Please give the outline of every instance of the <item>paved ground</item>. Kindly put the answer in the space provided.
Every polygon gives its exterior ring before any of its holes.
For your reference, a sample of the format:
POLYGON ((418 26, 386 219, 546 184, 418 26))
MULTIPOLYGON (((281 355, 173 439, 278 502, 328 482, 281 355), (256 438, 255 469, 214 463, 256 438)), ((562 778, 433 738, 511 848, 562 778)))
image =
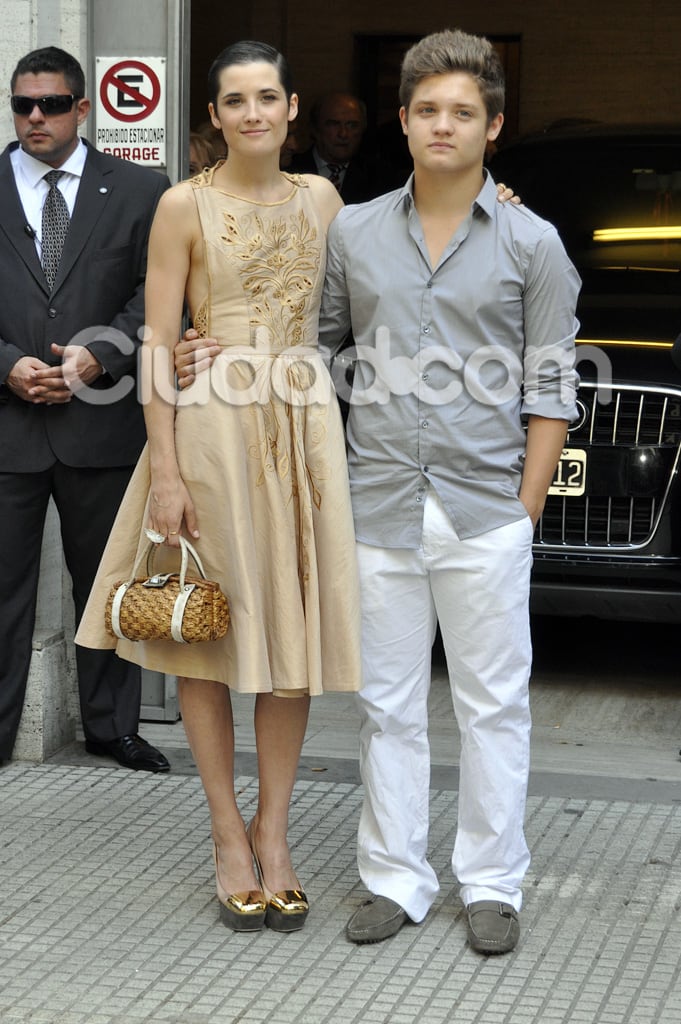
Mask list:
MULTIPOLYGON (((291 832, 297 866, 313 905, 304 931, 294 934, 235 935, 220 924, 213 892, 208 815, 180 726, 148 725, 143 733, 161 745, 173 761, 174 773, 165 777, 129 772, 86 755, 78 743, 46 765, 10 764, 0 771, 0 1024, 356 1024, 654 1024, 681 1021, 681 768, 677 759, 678 698, 672 690, 657 693, 656 742, 641 735, 644 716, 610 699, 610 712, 623 721, 609 747, 590 730, 606 697, 586 697, 580 713, 568 699, 574 684, 554 682, 552 698, 540 684, 535 689, 535 756, 526 828, 533 859, 526 886, 522 941, 516 952, 503 958, 481 958, 467 948, 462 910, 448 864, 456 821, 456 756, 444 682, 435 672, 432 712, 434 760, 430 856, 443 885, 440 897, 424 925, 406 927, 388 943, 358 948, 344 940, 344 923, 362 898, 354 863, 354 836, 362 794, 356 777, 354 709, 345 697, 316 702, 292 807, 291 832)), ((246 819, 255 807, 256 795, 248 702, 237 708, 240 802, 246 819)))

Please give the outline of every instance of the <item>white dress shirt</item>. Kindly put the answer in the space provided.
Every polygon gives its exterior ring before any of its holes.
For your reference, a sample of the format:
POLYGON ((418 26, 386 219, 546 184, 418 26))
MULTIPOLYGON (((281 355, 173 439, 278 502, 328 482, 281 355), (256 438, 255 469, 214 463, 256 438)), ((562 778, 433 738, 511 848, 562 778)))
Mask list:
POLYGON ((332 172, 331 167, 334 166, 338 168, 338 174, 339 178, 337 188, 340 191, 344 181, 347 169, 347 163, 330 161, 330 163, 323 159, 315 146, 313 149, 313 156, 317 169, 317 174, 330 180, 332 176, 332 172))
POLYGON ((50 171, 56 169, 64 172, 57 185, 64 197, 71 217, 73 214, 81 178, 84 170, 87 154, 85 145, 80 143, 66 161, 59 168, 54 168, 38 160, 27 153, 19 146, 11 152, 10 158, 19 195, 26 219, 26 228, 30 230, 34 239, 39 260, 41 255, 42 212, 49 188, 43 177, 50 171))

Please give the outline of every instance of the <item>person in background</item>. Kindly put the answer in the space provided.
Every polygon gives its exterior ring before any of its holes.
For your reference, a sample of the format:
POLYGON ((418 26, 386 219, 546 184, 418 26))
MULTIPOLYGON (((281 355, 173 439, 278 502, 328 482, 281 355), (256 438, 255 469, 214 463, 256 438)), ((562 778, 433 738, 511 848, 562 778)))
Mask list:
POLYGON ((218 159, 216 151, 210 141, 204 136, 196 132, 191 132, 189 140, 189 175, 193 176, 200 173, 204 169, 212 166, 218 159))
POLYGON ((208 120, 197 125, 193 132, 205 140, 208 144, 211 152, 216 160, 225 158, 227 153, 226 143, 221 132, 215 128, 211 121, 208 120))
MULTIPOLYGON (((149 231, 156 206, 169 181, 165 176, 98 152, 77 135, 90 110, 82 68, 73 56, 54 46, 30 52, 19 61, 11 78, 11 102, 17 139, 0 156, 0 472, 0 651, 0 761, 11 757, 21 717, 31 656, 43 530, 49 499, 53 498, 59 515, 64 552, 70 574, 77 622, 81 616, 117 509, 145 440, 143 413, 136 399, 135 378, 144 314, 143 293, 149 231)), ((140 671, 108 651, 76 651, 76 662, 81 714, 87 752, 114 757, 122 766, 162 773, 170 768, 165 756, 138 735, 141 692, 140 671)))
POLYGON ((330 180, 338 190, 344 203, 359 203, 370 199, 385 190, 378 163, 360 150, 366 127, 366 110, 363 102, 351 93, 333 92, 320 97, 314 102, 310 112, 310 134, 314 145, 293 157, 291 165, 292 172, 318 174, 330 180))
POLYGON ((299 151, 299 145, 297 133, 297 121, 289 123, 287 136, 281 148, 280 155, 280 169, 286 171, 291 171, 294 158, 299 151))

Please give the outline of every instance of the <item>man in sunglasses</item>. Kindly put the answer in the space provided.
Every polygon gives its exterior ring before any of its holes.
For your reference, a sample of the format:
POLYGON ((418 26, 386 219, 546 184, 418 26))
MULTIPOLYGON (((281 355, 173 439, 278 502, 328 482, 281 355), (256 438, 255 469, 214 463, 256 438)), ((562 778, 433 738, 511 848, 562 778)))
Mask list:
MULTIPOLYGON (((11 102, 17 139, 0 156, 0 623, 0 761, 10 758, 21 718, 31 655, 43 529, 49 498, 53 498, 59 514, 65 558, 72 577, 76 619, 80 617, 122 495, 145 440, 143 414, 136 398, 134 377, 144 311, 143 293, 148 233, 158 199, 169 183, 167 177, 98 152, 77 135, 90 110, 82 69, 76 59, 61 49, 46 47, 21 58, 11 78, 11 102)), ((109 652, 77 648, 76 659, 82 719, 88 752, 111 756, 128 768, 167 772, 167 758, 137 735, 140 706, 140 671, 109 652)))

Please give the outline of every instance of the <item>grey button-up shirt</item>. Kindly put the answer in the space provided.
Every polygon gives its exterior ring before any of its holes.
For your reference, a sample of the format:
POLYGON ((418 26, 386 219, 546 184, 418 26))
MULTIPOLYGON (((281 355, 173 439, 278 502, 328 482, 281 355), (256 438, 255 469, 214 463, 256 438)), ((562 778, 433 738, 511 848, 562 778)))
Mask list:
MULTIPOLYGON (((371 545, 416 549, 421 541, 424 500, 429 486, 438 493, 460 538, 471 537, 522 518, 527 514, 518 497, 525 449, 524 416, 574 419, 577 378, 574 368, 575 308, 580 282, 554 227, 522 206, 497 203, 495 184, 489 174, 467 217, 452 238, 435 268, 431 267, 420 221, 413 200, 413 176, 403 188, 365 204, 343 208, 329 230, 327 267, 320 322, 320 346, 334 353, 351 328, 358 355, 347 427, 349 469, 357 538, 371 545)), ((340 394, 344 386, 336 374, 340 394)))

